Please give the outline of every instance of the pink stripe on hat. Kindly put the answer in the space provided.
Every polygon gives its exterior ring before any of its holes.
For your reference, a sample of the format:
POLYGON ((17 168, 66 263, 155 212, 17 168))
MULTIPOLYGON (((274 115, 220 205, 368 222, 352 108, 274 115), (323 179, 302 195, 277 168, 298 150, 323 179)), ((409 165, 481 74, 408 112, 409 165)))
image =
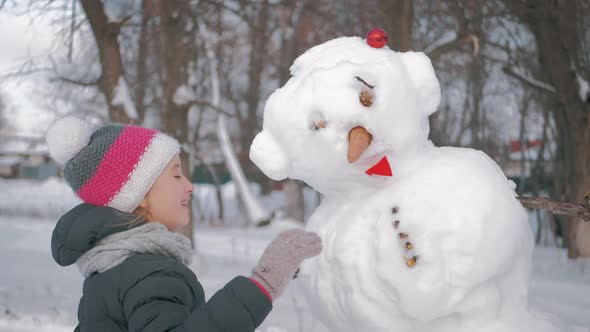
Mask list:
POLYGON ((135 166, 139 161, 153 138, 158 132, 154 130, 135 126, 126 126, 125 128, 105 153, 95 173, 78 191, 78 196, 84 201, 88 203, 103 206, 107 205, 110 201, 129 179, 130 175, 133 171, 135 166))

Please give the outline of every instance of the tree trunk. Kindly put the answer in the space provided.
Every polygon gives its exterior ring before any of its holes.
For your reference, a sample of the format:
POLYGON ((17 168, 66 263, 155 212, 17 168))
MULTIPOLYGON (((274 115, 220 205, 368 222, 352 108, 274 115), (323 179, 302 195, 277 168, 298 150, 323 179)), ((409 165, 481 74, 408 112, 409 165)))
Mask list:
MULTIPOLYGON (((577 185, 574 185, 575 194, 579 201, 590 189, 590 158, 589 154, 590 140, 590 125, 586 125, 586 128, 580 128, 578 134, 582 137, 578 137, 576 147, 575 155, 576 155, 575 173, 572 181, 577 185)), ((573 241, 577 246, 577 252, 573 250, 569 257, 576 258, 575 254, 578 254, 583 257, 590 257, 590 223, 574 220, 571 226, 571 237, 575 240, 573 241)), ((587 115, 590 112, 590 107, 586 107, 585 111, 587 115)))
POLYGON ((102 2, 94 0, 81 0, 82 6, 85 12, 91 27, 99 53, 102 71, 99 81, 99 86, 105 97, 109 110, 110 121, 121 123, 129 123, 131 120, 125 111, 123 105, 114 105, 113 100, 115 91, 120 79, 124 77, 122 61, 118 39, 121 26, 121 22, 109 22, 104 10, 102 2))
POLYGON ((380 10, 381 16, 379 18, 384 30, 389 34, 388 45, 394 50, 400 52, 404 52, 411 49, 412 41, 413 9, 413 0, 380 0, 380 10))
POLYGON ((135 85, 135 103, 139 118, 141 123, 145 115, 145 98, 147 86, 147 60, 148 48, 150 33, 148 23, 151 17, 151 4, 152 0, 142 0, 141 24, 140 28, 138 45, 137 66, 137 75, 135 85))
POLYGON ((291 179, 287 179, 284 183, 283 189, 286 197, 286 216, 293 219, 303 223, 305 218, 304 213, 304 199, 302 187, 301 183, 299 181, 291 179))
MULTIPOLYGON (((577 71, 582 69, 579 46, 585 33, 579 30, 580 20, 578 2, 566 0, 550 1, 539 1, 529 0, 518 2, 505 0, 505 5, 528 26, 535 37, 539 56, 539 61, 548 81, 555 89, 555 98, 562 107, 555 107, 554 116, 560 133, 561 147, 565 149, 563 154, 566 174, 564 195, 569 202, 579 202, 584 197, 584 193, 590 189, 590 152, 588 148, 590 144, 590 104, 584 101, 578 94, 577 71)), ((565 238, 568 250, 568 256, 573 259, 581 256, 590 257, 590 228, 588 224, 575 220, 565 224, 565 238)))
MULTIPOLYGON (((191 16, 191 10, 187 2, 178 0, 159 0, 156 8, 160 21, 160 38, 161 48, 160 57, 162 61, 163 77, 163 88, 164 106, 161 116, 163 124, 163 131, 174 137, 182 144, 188 141, 188 115, 190 104, 179 105, 174 102, 174 97, 178 88, 188 83, 188 68, 190 63, 191 45, 188 41, 192 40, 190 31, 186 31, 187 21, 191 16)), ((188 153, 182 148, 180 157, 183 169, 189 180, 192 172, 189 168, 190 163, 188 153)), ((193 240, 193 219, 191 210, 191 222, 180 232, 193 240)))
POLYGON ((481 105, 483 97, 483 87, 484 83, 482 80, 482 65, 480 57, 473 57, 469 65, 468 74, 469 79, 468 86, 468 95, 465 97, 469 99, 470 111, 469 129, 471 134, 471 146, 476 149, 483 149, 484 147, 482 141, 482 128, 484 124, 481 120, 481 112, 483 111, 481 105))
POLYGON ((249 37, 251 48, 249 55, 248 76, 248 88, 246 94, 246 113, 245 122, 241 129, 242 144, 239 154, 241 163, 245 165, 244 169, 250 169, 253 165, 248 156, 249 152, 249 148, 258 130, 259 117, 258 116, 258 107, 260 102, 261 82, 266 60, 266 47, 268 38, 269 5, 267 0, 259 2, 261 7, 257 13, 256 18, 250 26, 249 37))
MULTIPOLYGON (((290 20, 287 27, 284 27, 282 36, 280 57, 279 64, 279 82, 280 86, 284 85, 290 77, 289 69, 292 63, 295 59, 298 53, 297 46, 297 40, 301 36, 299 32, 301 25, 302 13, 304 9, 304 3, 302 2, 288 8, 290 20)), ((304 214, 305 209, 302 182, 290 179, 286 179, 284 183, 283 190, 285 194, 286 202, 286 217, 303 222, 305 221, 304 214)))

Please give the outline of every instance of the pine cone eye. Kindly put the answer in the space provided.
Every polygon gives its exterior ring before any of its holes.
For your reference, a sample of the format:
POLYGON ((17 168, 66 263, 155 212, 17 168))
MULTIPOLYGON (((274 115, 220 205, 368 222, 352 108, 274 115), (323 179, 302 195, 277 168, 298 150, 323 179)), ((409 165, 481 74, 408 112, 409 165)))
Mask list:
POLYGON ((310 115, 309 120, 309 128, 313 131, 318 131, 322 129, 326 128, 327 124, 326 120, 324 118, 323 114, 320 112, 314 112, 310 115))
POLYGON ((373 90, 375 86, 368 83, 362 78, 358 76, 353 77, 361 83, 363 88, 360 93, 359 96, 359 100, 362 105, 366 107, 370 107, 373 103, 373 97, 374 99, 373 90))
POLYGON ((365 90, 361 92, 359 96, 359 100, 362 105, 366 107, 370 107, 371 106, 373 102, 373 98, 371 94, 367 91, 365 90))

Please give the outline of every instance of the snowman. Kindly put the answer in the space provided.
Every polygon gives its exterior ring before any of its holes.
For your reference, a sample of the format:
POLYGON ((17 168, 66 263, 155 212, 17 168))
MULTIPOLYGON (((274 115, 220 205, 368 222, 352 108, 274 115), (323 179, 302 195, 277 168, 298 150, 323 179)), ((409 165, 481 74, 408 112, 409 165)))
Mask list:
POLYGON ((395 331, 399 332, 478 331, 483 332, 558 331, 543 317, 527 308, 528 282, 533 243, 526 212, 515 197, 514 184, 506 179, 498 165, 483 152, 466 148, 436 147, 428 139, 429 127, 428 116, 437 110, 441 97, 440 86, 429 58, 420 52, 395 52, 385 46, 386 34, 377 28, 364 39, 357 37, 338 38, 313 47, 296 59, 290 70, 292 78, 269 97, 265 105, 262 131, 254 138, 249 157, 266 175, 275 180, 289 178, 303 180, 323 195, 322 201, 305 226, 321 236, 324 248, 321 254, 302 265, 300 274, 311 310, 333 332, 395 331))

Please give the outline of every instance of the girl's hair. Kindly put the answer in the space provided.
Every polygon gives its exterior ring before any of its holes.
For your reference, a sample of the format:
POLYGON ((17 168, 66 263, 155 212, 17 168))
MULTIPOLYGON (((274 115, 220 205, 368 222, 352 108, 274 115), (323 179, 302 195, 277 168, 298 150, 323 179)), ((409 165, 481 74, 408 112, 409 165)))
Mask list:
MULTIPOLYGON (((136 216, 129 221, 114 226, 129 226, 129 228, 133 228, 144 223, 149 222, 149 218, 151 217, 150 211, 149 213, 149 208, 147 209, 140 206, 139 206, 131 213, 136 216)), ((120 214, 125 217, 129 217, 129 213, 124 212, 119 210, 115 210, 120 214)))
POLYGON ((131 226, 134 226, 141 223, 146 222, 150 219, 151 215, 149 211, 149 208, 144 208, 140 206, 138 206, 133 212, 133 214, 137 216, 129 222, 127 223, 131 226))

